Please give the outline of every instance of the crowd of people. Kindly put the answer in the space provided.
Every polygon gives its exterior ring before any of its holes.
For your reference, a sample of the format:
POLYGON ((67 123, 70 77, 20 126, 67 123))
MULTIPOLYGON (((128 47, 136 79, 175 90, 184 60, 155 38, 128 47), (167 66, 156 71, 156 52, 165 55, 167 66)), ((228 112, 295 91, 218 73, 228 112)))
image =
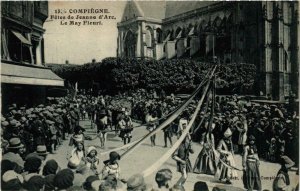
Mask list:
MULTIPOLYGON (((243 184, 247 190, 262 189, 259 170, 259 163, 261 159, 282 164, 274 182, 273 190, 278 190, 290 185, 288 170, 294 165, 298 166, 298 152, 299 148, 298 135, 298 113, 286 104, 279 105, 264 103, 256 103, 247 98, 235 96, 217 96, 214 107, 209 106, 212 101, 206 102, 190 132, 172 156, 177 163, 178 170, 182 175, 178 185, 169 186, 173 173, 168 169, 163 169, 157 172, 156 177, 157 186, 150 186, 146 184, 144 178, 139 173, 126 180, 122 179, 119 163, 120 155, 116 152, 110 152, 108 161, 99 161, 97 150, 93 145, 86 148, 86 141, 99 138, 101 148, 105 148, 108 132, 114 132, 125 145, 131 142, 134 130, 133 119, 146 125, 148 132, 154 131, 158 125, 180 105, 183 101, 172 94, 167 97, 163 91, 158 94, 154 91, 150 92, 140 90, 115 96, 102 96, 78 95, 74 98, 49 98, 46 104, 30 108, 13 104, 8 107, 7 112, 2 114, 1 118, 2 160, 1 164, 2 190, 138 190, 184 190, 184 185, 189 173, 201 173, 215 176, 221 182, 230 184, 232 179, 237 176, 234 154, 241 154, 243 158, 243 184), (48 153, 54 154, 64 140, 68 140, 72 151, 67 155, 68 167, 61 170, 56 160, 46 160, 48 153), (199 142, 203 146, 194 165, 189 160, 189 155, 195 152, 192 148, 192 141, 199 142), (79 120, 91 120, 91 129, 96 128, 96 136, 87 136, 83 127, 79 125, 79 120)), ((195 107, 195 102, 192 102, 178 118, 163 129, 165 148, 174 143, 174 134, 178 140, 183 131, 187 126, 195 107)), ((195 185, 194 190, 208 190, 207 183, 198 181, 195 185)), ((156 147, 156 138, 154 134, 151 138, 151 147, 156 147)), ((222 190, 217 187, 213 190, 222 190)))

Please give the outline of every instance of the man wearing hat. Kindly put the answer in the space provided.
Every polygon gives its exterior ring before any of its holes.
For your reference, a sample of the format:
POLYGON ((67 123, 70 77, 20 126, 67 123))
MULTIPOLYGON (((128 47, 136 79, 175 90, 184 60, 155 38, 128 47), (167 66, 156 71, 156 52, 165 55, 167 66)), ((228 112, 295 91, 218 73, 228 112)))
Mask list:
POLYGON ((57 144, 61 145, 62 144, 63 132, 63 120, 61 114, 62 113, 55 113, 54 115, 54 119, 55 125, 57 129, 57 140, 56 138, 57 144))
POLYGON ((288 172, 289 169, 294 166, 295 163, 288 157, 286 156, 282 156, 280 159, 281 168, 278 172, 276 178, 274 179, 273 186, 273 191, 279 191, 288 190, 292 190, 291 188, 289 175, 288 172))
POLYGON ((1 183, 1 190, 6 191, 17 190, 21 190, 22 188, 23 180, 24 182, 22 175, 18 174, 13 170, 9 170, 5 172, 1 178, 2 182, 1 183))
POLYGON ((19 138, 11 138, 9 141, 8 151, 5 155, 4 153, 2 160, 9 160, 16 163, 17 164, 22 168, 24 168, 24 162, 22 158, 21 157, 25 151, 24 146, 21 142, 19 138))
POLYGON ((36 151, 27 155, 26 158, 33 156, 35 156, 39 158, 43 161, 45 161, 46 158, 49 153, 48 154, 47 149, 45 145, 39 145, 36 147, 36 151))
POLYGON ((49 132, 48 136, 48 140, 49 140, 51 144, 50 145, 50 151, 53 155, 54 153, 57 148, 57 128, 55 126, 55 122, 50 120, 46 120, 46 122, 48 125, 49 129, 48 134, 49 132))
POLYGON ((38 145, 45 145, 46 143, 46 138, 45 131, 46 127, 45 125, 39 117, 35 114, 33 114, 32 117, 33 117, 32 128, 32 132, 34 137, 36 138, 34 140, 35 142, 36 147, 38 145))

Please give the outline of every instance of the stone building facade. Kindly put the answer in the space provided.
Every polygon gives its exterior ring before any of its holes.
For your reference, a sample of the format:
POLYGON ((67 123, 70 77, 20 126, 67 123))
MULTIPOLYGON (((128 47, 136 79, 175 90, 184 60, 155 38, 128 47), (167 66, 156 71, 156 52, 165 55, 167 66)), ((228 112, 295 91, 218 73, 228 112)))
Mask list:
POLYGON ((64 81, 56 75, 48 68, 44 66, 45 59, 44 48, 44 42, 43 35, 45 31, 43 25, 48 16, 48 1, 2 1, 1 4, 1 91, 1 100, 3 106, 13 103, 24 104, 30 105, 45 102, 47 90, 50 87, 57 87, 64 86, 64 81))
POLYGON ((221 63, 238 63, 242 62, 255 64, 257 68, 259 91, 265 95, 269 95, 275 100, 281 100, 292 92, 298 94, 298 86, 299 42, 298 38, 299 34, 298 30, 299 26, 298 1, 285 1, 275 2, 271 1, 251 2, 227 2, 175 1, 157 2, 129 1, 126 5, 122 19, 118 24, 118 44, 117 55, 120 57, 135 57, 161 59, 184 58, 197 58, 212 59, 217 57, 221 63))

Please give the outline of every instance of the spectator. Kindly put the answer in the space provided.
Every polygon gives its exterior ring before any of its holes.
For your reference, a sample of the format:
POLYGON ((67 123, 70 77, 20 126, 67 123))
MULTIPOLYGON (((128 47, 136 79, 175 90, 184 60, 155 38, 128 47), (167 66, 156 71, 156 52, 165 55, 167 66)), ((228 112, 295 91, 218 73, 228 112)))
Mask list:
POLYGON ((35 175, 39 175, 39 174, 41 167, 42 162, 41 158, 35 156, 31 156, 33 157, 30 157, 26 159, 25 158, 24 171, 23 175, 24 177, 24 181, 28 181, 31 177, 35 175))
POLYGON ((150 188, 149 187, 145 182, 143 176, 140 174, 136 174, 132 176, 128 179, 127 184, 127 191, 146 191, 150 188))
POLYGON ((199 181, 194 184, 194 188, 193 191, 209 191, 208 187, 206 183, 201 181, 199 181))
POLYGON ((24 182, 23 188, 29 191, 39 191, 44 190, 45 182, 44 178, 42 176, 36 175, 34 176, 32 176, 28 181, 24 182))
POLYGON ((114 151, 109 154, 109 160, 104 161, 104 165, 105 165, 102 171, 102 179, 104 179, 109 175, 115 175, 118 180, 120 177, 120 167, 118 163, 119 159, 120 161, 120 155, 116 152, 114 152, 114 151))
POLYGON ((157 184, 159 189, 162 190, 168 190, 170 188, 169 184, 172 178, 172 171, 169 169, 162 169, 160 170, 156 173, 155 180, 157 184))
POLYGON ((60 169, 60 167, 59 167, 57 162, 56 161, 52 159, 53 160, 48 160, 45 165, 43 169, 43 176, 47 176, 48 175, 53 174, 55 175, 60 169))
POLYGON ((95 181, 99 180, 99 177, 94 175, 87 177, 84 183, 83 184, 83 188, 87 191, 93 191, 92 183, 95 181))
POLYGON ((6 172, 2 175, 1 188, 1 190, 5 191, 20 190, 22 187, 23 182, 23 178, 22 175, 18 174, 14 171, 12 170, 10 170, 6 172))
POLYGON ((24 168, 24 162, 22 158, 21 159, 21 155, 25 152, 24 147, 24 146, 21 142, 19 138, 11 138, 9 141, 8 151, 5 155, 4 153, 2 160, 9 160, 13 162, 14 162, 20 166, 20 168, 24 168))
POLYGON ((50 174, 46 176, 45 176, 44 180, 45 182, 44 191, 51 191, 55 190, 54 181, 55 174, 50 174))
POLYGON ((54 182, 53 183, 54 185, 57 189, 59 191, 67 189, 73 186, 74 174, 70 169, 64 169, 60 171, 59 171, 54 178, 54 182))
POLYGON ((290 180, 290 178, 288 172, 289 169, 294 166, 295 163, 288 157, 286 156, 282 156, 280 160, 281 167, 277 174, 277 175, 273 183, 273 191, 278 191, 287 190, 291 189, 290 180))

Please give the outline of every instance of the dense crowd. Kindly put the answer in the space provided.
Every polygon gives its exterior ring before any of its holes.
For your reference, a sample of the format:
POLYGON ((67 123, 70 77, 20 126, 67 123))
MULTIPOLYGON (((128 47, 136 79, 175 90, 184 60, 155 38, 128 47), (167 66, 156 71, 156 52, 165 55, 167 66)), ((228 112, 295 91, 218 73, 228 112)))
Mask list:
MULTIPOLYGON (((173 186, 169 185, 172 178, 172 172, 168 169, 163 169, 157 172, 156 177, 157 185, 147 185, 141 175, 137 174, 126 180, 122 179, 119 163, 120 155, 116 152, 110 152, 108 161, 103 161, 102 170, 96 147, 91 146, 86 148, 85 140, 100 138, 100 147, 105 147, 107 132, 112 131, 119 135, 125 145, 130 142, 134 128, 132 118, 146 124, 148 130, 152 131, 183 101, 172 94, 168 96, 162 91, 158 93, 153 91, 138 90, 114 96, 103 96, 77 95, 74 99, 64 98, 49 98, 46 104, 30 108, 13 104, 9 106, 8 111, 1 116, 2 138, 1 150, 3 155, 1 164, 2 190, 121 190, 184 190, 184 184, 188 172, 201 173, 218 176, 219 180, 229 184, 234 173, 228 174, 230 167, 235 166, 233 157, 230 159, 230 152, 243 155, 243 165, 245 176, 244 184, 246 189, 261 189, 260 180, 246 179, 252 172, 257 177, 258 171, 257 162, 263 158, 268 161, 281 163, 284 174, 293 164, 294 160, 298 166, 298 113, 288 104, 278 104, 256 103, 245 97, 231 96, 221 96, 216 98, 216 103, 214 109, 210 105, 211 101, 205 103, 190 133, 173 155, 173 159, 177 161, 178 171, 182 173, 181 183, 173 186), (63 140, 68 140, 72 150, 68 157, 68 168, 61 170, 56 160, 46 160, 47 155, 56 151, 61 144, 63 140), (200 142, 203 147, 193 167, 189 160, 189 153, 193 153, 190 144, 192 140, 200 142), (91 128, 96 128, 97 132, 94 137, 85 135, 85 129, 79 125, 79 120, 91 120, 91 128), (226 164, 218 163, 213 150, 220 152, 220 159, 224 160, 226 164), (252 186, 253 182, 258 183, 256 187, 252 186), (213 112, 214 117, 210 118, 213 112)), ((173 134, 179 138, 189 121, 195 106, 193 101, 176 120, 163 129, 165 146, 166 148, 168 140, 172 146, 173 134)), ((197 182, 193 190, 209 190, 205 182, 197 182)), ((151 145, 156 147, 155 134, 151 138, 151 145)), ((217 187, 213 190, 222 190, 217 187)))
MULTIPOLYGON (((140 88, 160 90, 164 89, 168 94, 173 93, 181 93, 192 92, 202 80, 211 66, 211 62, 200 62, 190 59, 165 59, 161 60, 130 58, 104 58, 101 62, 95 63, 88 63, 81 65, 60 65, 54 64, 52 67, 53 72, 62 78, 74 82, 79 81, 79 87, 83 89, 91 89, 96 82, 106 94, 112 93, 113 94, 130 90, 135 90, 140 88)), ((256 69, 255 65, 247 63, 232 63, 220 65, 219 70, 223 72, 217 73, 218 85, 222 90, 223 93, 235 93, 244 94, 253 93, 256 74, 256 69)))

